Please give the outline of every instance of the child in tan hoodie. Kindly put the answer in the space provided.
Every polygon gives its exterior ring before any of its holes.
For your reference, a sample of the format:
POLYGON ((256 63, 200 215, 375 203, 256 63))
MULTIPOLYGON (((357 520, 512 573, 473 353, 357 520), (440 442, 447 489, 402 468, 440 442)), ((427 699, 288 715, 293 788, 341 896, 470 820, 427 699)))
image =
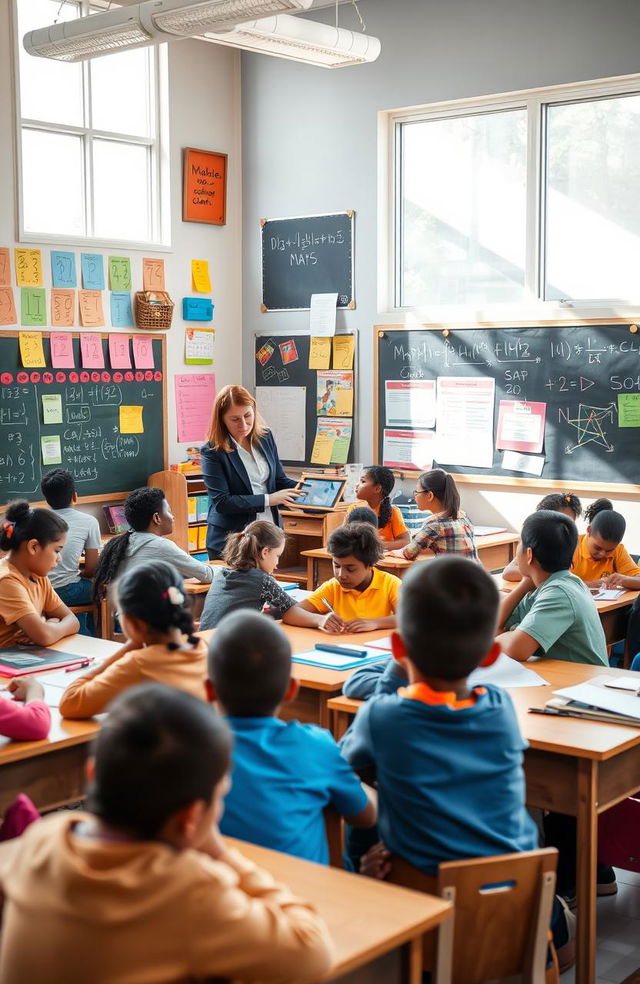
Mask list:
POLYGON ((45 981, 49 984, 182 984, 186 981, 218 978, 275 984, 314 982, 329 970, 333 951, 325 925, 311 908, 265 872, 225 845, 218 830, 230 765, 231 737, 224 720, 202 701, 159 683, 136 686, 115 701, 97 740, 95 763, 90 765, 90 813, 60 813, 31 825, 0 878, 4 902, 0 957, 0 980, 5 984, 45 981))

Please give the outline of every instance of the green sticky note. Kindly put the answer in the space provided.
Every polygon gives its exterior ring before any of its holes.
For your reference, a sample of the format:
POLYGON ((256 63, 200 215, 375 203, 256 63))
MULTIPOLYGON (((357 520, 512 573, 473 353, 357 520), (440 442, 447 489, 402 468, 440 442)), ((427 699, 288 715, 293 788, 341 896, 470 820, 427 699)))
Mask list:
POLYGON ((336 438, 333 443, 333 447, 331 455, 331 463, 340 464, 346 464, 349 452, 350 440, 349 438, 336 438))
POLYGON ((43 465, 53 465, 62 463, 60 435, 42 436, 41 441, 42 461, 43 465))
POLYGON ((42 394, 41 398, 43 411, 43 424, 63 424, 62 399, 61 394, 42 394))
POLYGON ((125 291, 130 291, 132 287, 130 258, 121 256, 109 256, 108 261, 109 281, 111 290, 120 292, 125 291))
POLYGON ((46 326, 47 322, 47 317, 45 296, 45 292, 44 288, 24 287, 21 290, 21 324, 25 326, 46 326))
POLYGON ((636 428, 640 427, 640 393, 631 393, 627 394, 618 394, 618 413, 619 417, 618 422, 619 427, 624 428, 634 427, 636 428))

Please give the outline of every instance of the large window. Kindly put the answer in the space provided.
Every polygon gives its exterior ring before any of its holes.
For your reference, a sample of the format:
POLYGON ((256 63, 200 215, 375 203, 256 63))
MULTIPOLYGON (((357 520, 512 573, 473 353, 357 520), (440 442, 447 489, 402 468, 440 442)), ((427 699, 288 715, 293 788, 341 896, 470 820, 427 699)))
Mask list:
POLYGON ((121 52, 83 63, 67 64, 26 54, 21 39, 27 31, 58 21, 89 15, 97 10, 85 0, 15 0, 17 14, 19 155, 20 165, 20 239, 94 240, 132 244, 166 244, 168 238, 163 223, 163 186, 168 182, 161 143, 166 131, 160 106, 165 53, 154 47, 121 52))
POLYGON ((640 82, 625 81, 621 91, 611 83, 532 92, 441 107, 426 107, 424 111, 391 117, 394 152, 394 255, 392 261, 393 307, 469 306, 557 301, 637 303, 640 262, 640 82))

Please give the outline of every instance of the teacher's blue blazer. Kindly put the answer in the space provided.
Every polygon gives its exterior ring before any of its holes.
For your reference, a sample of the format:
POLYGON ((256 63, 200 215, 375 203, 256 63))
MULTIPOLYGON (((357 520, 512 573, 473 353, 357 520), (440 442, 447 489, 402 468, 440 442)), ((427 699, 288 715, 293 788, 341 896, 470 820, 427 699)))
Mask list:
MULTIPOLYGON (((228 533, 242 531, 262 510, 262 496, 253 494, 250 481, 245 468, 235 447, 232 451, 215 450, 207 443, 202 448, 202 471, 210 501, 208 516, 207 550, 222 553, 228 533)), ((297 483, 286 476, 271 432, 267 431, 258 445, 268 464, 269 474, 266 485, 268 494, 282 489, 294 487, 297 483)), ((274 524, 279 525, 278 509, 271 506, 274 524)))

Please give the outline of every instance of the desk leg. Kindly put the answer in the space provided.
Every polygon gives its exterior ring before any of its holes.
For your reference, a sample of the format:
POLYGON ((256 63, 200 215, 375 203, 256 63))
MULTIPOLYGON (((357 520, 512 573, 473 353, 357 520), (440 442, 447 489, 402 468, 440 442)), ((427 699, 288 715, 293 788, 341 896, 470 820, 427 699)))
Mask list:
POLYGON ((576 984, 595 984, 596 926, 596 874, 597 852, 597 762, 579 758, 578 763, 577 849, 577 959, 575 979, 576 984))
POLYGON ((333 720, 332 733, 336 741, 339 741, 344 735, 353 719, 353 714, 338 710, 332 710, 331 714, 333 720))
POLYGON ((402 974, 401 979, 404 984, 421 984, 422 976, 423 947, 422 942, 422 937, 420 936, 411 940, 403 946, 402 955, 402 974))
POLYGON ((307 557, 307 577, 306 590, 313 591, 316 587, 316 563, 313 557, 307 557))

